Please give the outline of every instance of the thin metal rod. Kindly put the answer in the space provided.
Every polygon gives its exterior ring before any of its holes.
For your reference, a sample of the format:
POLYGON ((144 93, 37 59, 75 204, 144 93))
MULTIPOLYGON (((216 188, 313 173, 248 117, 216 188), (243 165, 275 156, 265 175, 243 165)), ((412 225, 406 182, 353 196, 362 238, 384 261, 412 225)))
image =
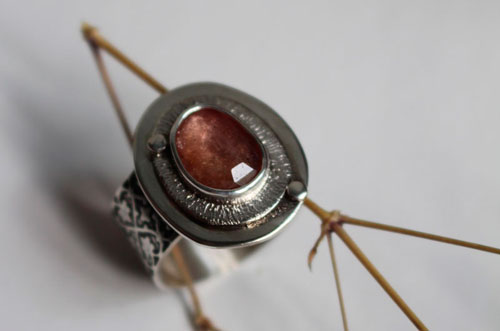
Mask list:
POLYGON ((391 298, 411 321, 419 330, 428 330, 426 326, 422 322, 399 295, 376 268, 347 233, 339 223, 333 223, 332 226, 333 230, 340 238, 368 271, 391 298))
POLYGON ((168 92, 167 88, 160 83, 125 55, 108 41, 100 34, 96 28, 86 23, 83 23, 81 29, 83 34, 87 41, 103 49, 129 69, 135 74, 149 85, 158 91, 159 93, 164 94, 168 92))
POLYGON ((445 243, 474 249, 488 252, 496 254, 500 254, 500 249, 493 247, 470 242, 455 239, 422 232, 389 225, 382 224, 358 219, 343 215, 341 215, 341 223, 349 224, 354 225, 376 229, 397 233, 431 240, 445 243))
POLYGON ((98 69, 100 73, 105 86, 119 120, 123 130, 130 145, 132 146, 134 140, 132 131, 128 123, 127 119, 114 88, 106 68, 104 64, 100 50, 96 45, 91 44, 91 49, 95 58, 98 69))
POLYGON ((343 323, 344 331, 348 331, 348 325, 344 302, 343 295, 341 287, 339 274, 335 256, 333 242, 331 233, 328 233, 327 237, 332 266, 335 280, 338 297, 343 323))

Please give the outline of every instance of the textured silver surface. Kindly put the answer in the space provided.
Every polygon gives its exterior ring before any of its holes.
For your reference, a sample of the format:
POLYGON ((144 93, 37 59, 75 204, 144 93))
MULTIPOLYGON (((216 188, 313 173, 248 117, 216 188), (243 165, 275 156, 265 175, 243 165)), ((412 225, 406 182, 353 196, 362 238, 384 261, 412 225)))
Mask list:
POLYGON ((293 217, 302 203, 286 194, 288 184, 293 181, 300 181, 307 187, 307 163, 302 149, 296 137, 286 123, 268 106, 254 97, 230 87, 214 83, 195 83, 175 89, 157 99, 145 112, 135 132, 134 153, 135 170, 142 190, 154 209, 173 228, 181 234, 201 244, 217 247, 238 247, 252 245, 266 240, 277 234, 293 217), (228 112, 253 134, 264 148, 268 161, 268 166, 262 180, 242 195, 234 196, 211 196, 200 190, 195 190, 184 178, 175 163, 172 152, 168 149, 153 156, 148 147, 148 139, 158 133, 168 137, 172 127, 185 110, 200 104, 210 105, 228 112))
POLYGON ((268 167, 265 175, 259 183, 257 187, 238 197, 227 199, 208 196, 203 193, 192 188, 184 181, 174 160, 171 153, 165 153, 154 159, 154 166, 165 187, 166 194, 176 202, 178 206, 197 220, 211 225, 222 226, 232 226, 253 222, 260 219, 275 207, 282 197, 291 176, 291 167, 285 151, 279 140, 269 127, 258 117, 239 103, 220 96, 209 96, 205 95, 185 99, 181 102, 175 104, 169 109, 164 114, 159 120, 153 132, 153 136, 158 135, 167 135, 177 119, 184 111, 198 104, 211 105, 226 110, 236 118, 260 141, 264 148, 268 159, 268 167))
POLYGON ((146 269, 153 277, 157 271, 162 258, 179 238, 179 236, 154 210, 144 196, 138 184, 135 173, 132 173, 122 186, 119 187, 115 194, 112 204, 113 215, 116 221, 125 233, 128 239, 137 252, 146 269))
POLYGON ((194 246, 192 241, 179 241, 183 238, 163 220, 150 205, 139 186, 136 176, 133 172, 116 192, 112 204, 113 215, 115 220, 126 235, 156 285, 160 288, 182 285, 182 278, 175 262, 170 255, 170 250, 179 243, 194 281, 200 281, 223 272, 229 271, 238 265, 240 261, 254 252, 254 247, 232 250, 218 250, 208 253, 204 250, 198 249, 198 245, 194 246))

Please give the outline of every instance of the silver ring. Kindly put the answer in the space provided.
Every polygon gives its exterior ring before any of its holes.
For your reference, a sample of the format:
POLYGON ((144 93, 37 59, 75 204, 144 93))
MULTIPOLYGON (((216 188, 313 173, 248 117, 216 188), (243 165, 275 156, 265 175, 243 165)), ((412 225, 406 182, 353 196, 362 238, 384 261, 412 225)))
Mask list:
POLYGON ((170 249, 182 238, 183 249, 187 251, 191 269, 198 270, 194 280, 199 280, 235 264, 258 244, 272 238, 294 217, 307 193, 308 172, 306 158, 297 138, 282 118, 268 106, 254 97, 232 88, 214 83, 197 83, 181 87, 159 97, 144 113, 135 132, 134 151, 135 171, 117 192, 113 204, 114 215, 138 252, 157 285, 175 285, 177 276, 169 254, 170 249), (209 258, 198 258, 209 255, 215 263, 206 262, 209 258), (227 248, 218 251, 213 248, 227 248))

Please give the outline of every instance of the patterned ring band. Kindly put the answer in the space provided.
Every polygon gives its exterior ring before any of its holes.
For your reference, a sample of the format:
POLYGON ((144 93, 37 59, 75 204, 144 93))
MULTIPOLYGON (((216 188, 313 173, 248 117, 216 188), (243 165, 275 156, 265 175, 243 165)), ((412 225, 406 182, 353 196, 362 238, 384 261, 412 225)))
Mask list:
POLYGON ((183 284, 181 275, 169 254, 174 245, 179 243, 187 258, 187 262, 196 282, 208 278, 209 276, 233 270, 241 259, 252 253, 257 246, 247 247, 235 250, 217 250, 201 249, 197 246, 190 245, 190 241, 181 241, 181 236, 168 225, 153 209, 145 197, 138 183, 136 175, 132 173, 122 186, 116 192, 112 204, 113 215, 116 221, 125 233, 128 239, 137 252, 145 267, 156 285, 161 288, 167 286, 177 286, 183 284))

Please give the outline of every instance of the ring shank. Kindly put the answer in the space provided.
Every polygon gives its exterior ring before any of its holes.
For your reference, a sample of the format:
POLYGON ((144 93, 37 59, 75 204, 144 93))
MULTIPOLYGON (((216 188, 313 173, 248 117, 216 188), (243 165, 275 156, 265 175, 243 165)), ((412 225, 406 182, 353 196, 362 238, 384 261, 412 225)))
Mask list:
POLYGON ((134 171, 115 194, 112 205, 113 215, 118 224, 123 230, 138 254, 146 269, 158 287, 163 288, 170 286, 183 286, 182 277, 170 252, 175 245, 179 244, 194 282, 201 281, 217 274, 225 273, 235 268, 240 262, 261 245, 241 248, 227 249, 218 249, 201 246, 188 239, 182 240, 183 237, 170 227, 164 219, 157 214, 144 195, 140 187, 134 171))

